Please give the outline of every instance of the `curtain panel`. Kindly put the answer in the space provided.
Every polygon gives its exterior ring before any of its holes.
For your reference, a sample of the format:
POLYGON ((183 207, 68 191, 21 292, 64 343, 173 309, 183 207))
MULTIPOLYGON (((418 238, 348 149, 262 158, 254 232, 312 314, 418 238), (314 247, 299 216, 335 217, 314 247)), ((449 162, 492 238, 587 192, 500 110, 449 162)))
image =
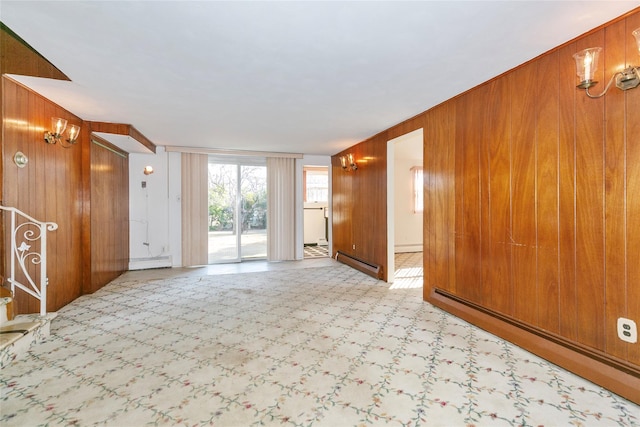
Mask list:
POLYGON ((268 245, 267 256, 269 261, 295 260, 295 158, 284 158, 268 157, 267 162, 267 197, 268 201, 267 212, 268 245))
POLYGON ((182 266, 204 265, 208 264, 208 155, 202 154, 181 153, 181 162, 182 178, 181 182, 182 242, 182 266))

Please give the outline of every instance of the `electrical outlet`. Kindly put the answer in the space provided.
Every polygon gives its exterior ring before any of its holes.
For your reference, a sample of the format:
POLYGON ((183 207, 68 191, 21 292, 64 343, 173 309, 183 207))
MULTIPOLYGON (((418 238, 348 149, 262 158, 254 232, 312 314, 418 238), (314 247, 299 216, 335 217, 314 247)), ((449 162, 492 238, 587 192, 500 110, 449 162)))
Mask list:
POLYGON ((632 320, 620 317, 622 318, 618 318, 617 327, 618 337, 622 340, 626 342, 633 343, 637 343, 637 328, 636 323, 632 320))
POLYGON ((357 249, 356 248, 356 245, 354 245, 356 244, 352 245, 353 250, 357 249))

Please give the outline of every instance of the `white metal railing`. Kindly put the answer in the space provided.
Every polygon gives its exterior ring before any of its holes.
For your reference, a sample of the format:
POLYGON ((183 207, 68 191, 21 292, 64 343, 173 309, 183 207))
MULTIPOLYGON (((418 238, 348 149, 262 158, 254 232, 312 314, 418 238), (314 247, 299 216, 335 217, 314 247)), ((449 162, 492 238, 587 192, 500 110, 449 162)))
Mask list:
POLYGON ((15 208, 0 205, 0 209, 9 213, 10 217, 10 227, 11 253, 10 268, 8 280, 11 285, 11 291, 15 295, 15 288, 19 288, 40 301, 40 316, 46 315, 46 303, 48 279, 47 274, 47 231, 54 231, 59 227, 56 223, 39 221, 15 208), (29 262, 33 265, 39 266, 39 278, 34 278, 27 267, 29 262), (22 271, 27 283, 22 283, 16 279, 16 261, 22 271), (18 224, 18 216, 23 217, 18 224))

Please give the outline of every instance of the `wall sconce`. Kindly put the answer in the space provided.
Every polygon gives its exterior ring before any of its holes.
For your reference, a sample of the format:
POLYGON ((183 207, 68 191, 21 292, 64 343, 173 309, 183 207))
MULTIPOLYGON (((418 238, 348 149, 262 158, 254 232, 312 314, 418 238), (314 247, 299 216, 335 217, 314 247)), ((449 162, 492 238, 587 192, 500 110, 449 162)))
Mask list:
POLYGON ((145 175, 149 175, 153 173, 154 171, 153 167, 149 165, 150 166, 145 166, 143 172, 145 175))
MULTIPOLYGON (((580 79, 580 84, 576 86, 581 89, 585 89, 586 94, 591 98, 599 98, 605 95, 611 86, 614 80, 618 88, 624 91, 640 86, 640 67, 630 66, 621 71, 616 72, 611 78, 602 93, 598 95, 593 95, 589 92, 589 88, 596 85, 598 82, 594 80, 594 74, 597 69, 599 55, 602 50, 600 47, 591 48, 585 49, 573 55, 576 62, 576 66, 577 74, 580 79)), ((638 51, 640 55, 640 27, 631 33, 635 37, 638 47, 638 51)))
POLYGON ((352 171, 353 171, 357 170, 358 166, 354 159, 354 155, 350 153, 345 156, 341 156, 340 159, 343 170, 352 171))
POLYGON ((15 164, 20 168, 24 168, 28 162, 28 160, 27 156, 23 153, 19 151, 17 152, 16 152, 13 158, 15 164))
POLYGON ((67 120, 60 118, 52 117, 52 127, 55 131, 48 131, 44 133, 44 138, 47 143, 52 144, 58 143, 65 148, 68 148, 72 145, 76 143, 80 131, 80 127, 76 125, 70 125, 67 139, 63 141, 63 134, 67 126, 67 120), (66 140, 67 146, 62 142, 66 140))

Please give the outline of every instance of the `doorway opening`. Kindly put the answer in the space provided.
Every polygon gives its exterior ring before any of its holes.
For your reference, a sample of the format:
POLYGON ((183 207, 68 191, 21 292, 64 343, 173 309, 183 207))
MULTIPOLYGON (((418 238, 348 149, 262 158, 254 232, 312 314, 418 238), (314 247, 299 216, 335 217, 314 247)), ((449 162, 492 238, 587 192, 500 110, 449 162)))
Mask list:
POLYGON ((327 166, 303 166, 303 190, 304 204, 303 208, 304 240, 304 258, 311 258, 328 257, 329 223, 329 170, 327 166))
POLYGON ((237 158, 210 156, 208 166, 208 264, 230 263, 248 260, 266 259, 267 255, 267 173, 266 160, 262 158, 237 158))
POLYGON ((422 169, 423 161, 423 128, 414 131, 388 141, 387 146, 387 249, 388 283, 394 283, 396 276, 404 281, 410 276, 412 280, 412 286, 418 282, 422 282, 422 268, 417 268, 416 264, 422 262, 423 240, 423 213, 422 209, 423 181, 422 169), (411 256, 401 254, 415 254, 411 256))

